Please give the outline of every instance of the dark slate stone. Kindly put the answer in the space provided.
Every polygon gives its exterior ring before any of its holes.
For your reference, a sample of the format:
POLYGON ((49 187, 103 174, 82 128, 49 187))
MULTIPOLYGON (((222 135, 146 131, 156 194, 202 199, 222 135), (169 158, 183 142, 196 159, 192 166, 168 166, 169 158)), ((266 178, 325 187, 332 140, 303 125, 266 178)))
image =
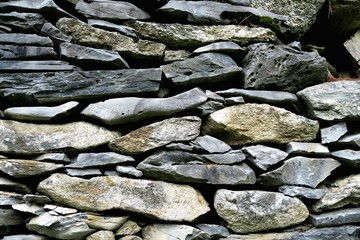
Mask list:
POLYGON ((71 65, 66 62, 62 61, 54 60, 43 60, 37 61, 33 60, 31 61, 9 60, 4 60, 0 62, 0 72, 27 72, 31 71, 40 72, 63 71, 70 71, 74 70, 74 66, 71 65))
POLYGON ((31 34, 13 33, 8 33, 6 34, 0 34, 0 44, 9 45, 20 45, 33 46, 52 47, 53 43, 49 37, 46 37, 35 34, 31 34))
POLYGON ((64 102, 70 100, 80 100, 84 99, 89 100, 108 97, 136 96, 141 95, 156 94, 160 86, 162 71, 158 69, 136 69, 120 70, 69 72, 41 73, 13 74, 2 74, 0 81, 0 96, 15 104, 21 105, 24 101, 28 103, 35 102, 43 103, 54 102, 64 102))
POLYGON ((132 28, 127 26, 116 24, 107 21, 95 19, 88 19, 88 24, 91 26, 103 29, 109 31, 113 31, 118 32, 134 39, 139 39, 139 37, 135 29, 132 28))
POLYGON ((227 42, 220 42, 212 43, 202 47, 196 49, 191 53, 194 54, 200 54, 210 52, 214 52, 228 54, 240 54, 246 52, 246 49, 240 46, 236 43, 229 41, 225 41, 227 42))
POLYGON ((47 21, 42 15, 35 13, 9 12, 11 13, 0 13, 0 23, 1 29, 9 29, 5 32, 32 33, 40 33, 41 29, 46 22, 47 24, 47 21))
POLYGON ((27 193, 31 193, 32 191, 30 187, 22 183, 17 182, 9 179, 8 178, 0 177, 0 190, 11 191, 9 192, 27 193))
POLYGON ((70 42, 72 38, 72 37, 67 35, 60 31, 57 27, 52 24, 48 22, 42 26, 41 31, 42 34, 47 36, 53 39, 57 42, 70 42))
POLYGON ((78 45, 70 43, 61 43, 59 47, 60 56, 64 60, 88 70, 107 69, 120 69, 129 68, 128 63, 120 56, 118 52, 113 52, 115 51, 94 48, 78 45))
POLYGON ((246 159, 246 157, 244 153, 240 150, 233 150, 226 153, 220 154, 205 154, 200 156, 206 160, 206 161, 214 163, 221 165, 229 165, 236 164, 240 163, 246 159))
POLYGON ((29 203, 43 204, 47 204, 52 203, 52 200, 48 197, 46 195, 34 194, 25 194, 23 197, 24 200, 29 203))
POLYGON ((0 45, 0 59, 4 59, 9 60, 13 59, 32 60, 46 60, 46 59, 50 60, 55 59, 57 58, 57 54, 55 52, 52 47, 27 46, 5 45, 0 45))
POLYGON ((329 212, 317 215, 313 214, 310 214, 309 219, 312 224, 316 227, 321 227, 336 226, 341 225, 350 224, 354 223, 355 224, 360 222, 360 208, 350 208, 348 209, 343 209, 329 212))
POLYGON ((236 97, 240 96, 244 98, 246 100, 253 101, 257 101, 265 103, 274 104, 295 104, 299 101, 296 95, 292 93, 280 91, 270 91, 254 90, 250 90, 233 88, 231 89, 219 91, 216 91, 216 93, 224 97, 236 97))
POLYGON ((218 84, 224 82, 231 80, 235 80, 241 82, 242 69, 238 67, 235 61, 230 57, 226 55, 218 53, 205 53, 198 56, 181 61, 174 62, 167 65, 162 65, 161 68, 167 78, 171 80, 176 87, 185 87, 190 86, 218 84))
POLYGON ((180 143, 171 143, 165 146, 167 150, 178 150, 182 151, 191 152, 194 150, 194 146, 188 144, 180 143))
POLYGON ((220 225, 212 224, 208 224, 200 223, 202 224, 197 224, 196 227, 200 229, 202 231, 207 233, 212 237, 215 239, 217 239, 221 237, 226 237, 230 235, 229 230, 225 227, 220 225))
POLYGON ((25 218, 20 214, 16 211, 12 209, 1 209, 0 207, 0 226, 9 226, 20 225, 25 223, 25 218))
POLYGON ((245 75, 245 89, 270 90, 275 90, 286 91, 294 93, 299 91, 307 87, 324 82, 328 76, 328 69, 326 59, 313 52, 308 52, 298 51, 286 45, 276 45, 264 43, 259 43, 248 46, 249 52, 244 58, 241 65, 242 65, 245 75))
POLYGON ((345 122, 341 122, 333 125, 332 126, 320 129, 321 137, 321 142, 322 144, 326 144, 335 142, 341 137, 345 134, 346 134, 348 130, 345 122))
POLYGON ((206 102, 202 104, 195 108, 197 115, 203 117, 222 109, 225 108, 225 104, 221 103, 217 101, 206 101, 206 102))
POLYGON ((240 97, 234 97, 226 98, 225 100, 226 106, 231 106, 240 104, 244 104, 245 102, 244 98, 239 96, 240 97))
POLYGON ((79 154, 74 162, 68 165, 66 165, 66 168, 92 168, 96 167, 114 165, 122 163, 132 162, 136 160, 133 157, 119 154, 118 153, 110 152, 102 152, 100 153, 83 153, 79 154))
POLYGON ((221 96, 209 90, 206 90, 205 93, 209 100, 211 100, 222 103, 225 103, 225 99, 221 96))
POLYGON ((326 190, 324 189, 314 189, 305 187, 297 186, 291 186, 285 185, 279 187, 279 191, 288 196, 295 197, 297 197, 309 199, 314 199, 318 200, 319 199, 325 194, 326 190))
POLYGON ((340 150, 332 152, 331 153, 332 156, 336 158, 343 163, 352 167, 360 168, 360 151, 356 151, 351 149, 343 149, 345 150, 340 150))
POLYGON ((211 136, 207 135, 203 136, 201 136, 196 138, 192 143, 199 149, 200 149, 209 153, 223 153, 227 152, 231 150, 231 148, 229 145, 222 141, 211 136))

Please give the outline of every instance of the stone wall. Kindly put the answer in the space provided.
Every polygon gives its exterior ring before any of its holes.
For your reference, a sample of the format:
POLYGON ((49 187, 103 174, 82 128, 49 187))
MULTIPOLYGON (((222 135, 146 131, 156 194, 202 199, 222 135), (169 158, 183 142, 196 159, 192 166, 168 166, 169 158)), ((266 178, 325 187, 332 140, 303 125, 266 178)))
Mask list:
POLYGON ((313 239, 360 239, 360 137, 360 81, 354 76, 359 68, 359 33, 351 37, 360 27, 358 20, 349 21, 349 15, 356 19, 360 10, 359 1, 292 0, 282 1, 242 0, 213 1, 139 0, 128 1, 74 0, 0 0, 0 236, 7 240, 63 239, 180 240, 313 239), (339 39, 349 38, 342 53, 349 56, 345 74, 340 61, 328 60, 325 53, 330 51, 323 38, 336 35, 338 30, 339 39), (322 27, 327 29, 322 37, 314 33, 322 27), (328 13, 329 23, 323 26, 324 11, 328 13), (349 13, 343 18, 339 17, 344 9, 349 13), (346 22, 339 31, 341 18, 346 22))

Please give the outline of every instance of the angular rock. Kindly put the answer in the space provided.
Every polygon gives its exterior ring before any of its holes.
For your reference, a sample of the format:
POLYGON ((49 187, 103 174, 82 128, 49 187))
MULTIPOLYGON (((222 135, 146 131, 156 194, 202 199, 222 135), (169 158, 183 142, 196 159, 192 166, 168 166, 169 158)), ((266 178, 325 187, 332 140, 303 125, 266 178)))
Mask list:
POLYGON ((217 239, 222 237, 226 237, 230 234, 228 229, 223 226, 214 224, 197 224, 196 227, 200 229, 202 231, 207 233, 213 238, 217 239))
POLYGON ((124 178, 113 176, 97 177, 86 180, 80 178, 70 177, 64 174, 54 174, 41 182, 36 190, 49 196, 55 201, 65 205, 73 207, 80 210, 91 211, 96 211, 113 210, 115 209, 132 212, 167 221, 193 221, 210 210, 207 203, 199 192, 190 186, 173 184, 159 181, 139 180, 124 178), (178 211, 180 207, 183 211, 178 211))
POLYGON ((296 95, 292 93, 280 91, 271 91, 253 90, 239 89, 233 88, 227 90, 217 91, 216 93, 224 97, 235 97, 240 96, 244 98, 245 100, 256 101, 260 101, 264 103, 275 104, 289 104, 287 105, 295 104, 299 101, 296 95))
POLYGON ((17 107, 7 108, 4 112, 5 116, 9 119, 15 120, 32 121, 40 121, 45 122, 50 121, 54 119, 58 119, 63 117, 68 116, 79 106, 79 102, 72 101, 58 106, 46 107, 17 107))
POLYGON ((237 165, 231 165, 233 166, 211 164, 208 162, 202 162, 204 161, 202 157, 197 155, 184 152, 172 151, 174 152, 162 151, 156 153, 145 159, 145 160, 138 164, 137 169, 141 170, 144 174, 146 176, 166 181, 200 183, 230 185, 253 184, 256 182, 256 176, 252 169, 244 163, 237 165))
POLYGON ((77 156, 75 160, 70 164, 66 165, 67 168, 87 168, 114 165, 122 163, 126 163, 135 161, 134 157, 128 156, 127 156, 112 152, 103 152, 99 153, 82 153, 77 156))
MULTIPOLYGON (((9 33, 13 32, 22 33, 29 33, 33 34, 36 33, 40 33, 40 31, 42 27, 47 21, 41 14, 24 12, 18 12, 12 11, 14 12, 6 13, 0 13, 0 23, 1 29, 8 29, 4 32, 9 32, 9 33)), ((24 39, 20 40, 22 41, 26 40, 24 39)), ((0 39, 2 38, 1 36, 0 39)))
POLYGON ((16 211, 15 211, 11 209, 1 209, 0 207, 0 227, 7 226, 11 226, 24 224, 25 222, 25 218, 16 211))
POLYGON ((305 89, 297 93, 298 96, 304 100, 307 109, 307 113, 309 117, 322 120, 328 121, 355 120, 360 120, 360 110, 359 106, 360 98, 360 81, 336 81, 334 82, 328 82, 313 86, 305 89))
POLYGON ((357 151, 349 149, 343 149, 345 150, 340 150, 332 152, 331 153, 332 156, 336 158, 341 162, 352 167, 359 168, 360 168, 360 151, 357 151))
POLYGON ((49 211, 57 213, 61 215, 67 215, 77 213, 77 210, 73 208, 62 207, 60 206, 50 204, 46 204, 44 207, 45 210, 49 210, 49 211))
POLYGON ((285 161, 284 160, 284 165, 277 169, 260 175, 260 179, 261 183, 267 186, 293 185, 301 185, 310 187, 314 188, 331 174, 331 170, 332 171, 341 165, 339 162, 331 158, 316 158, 298 157, 294 157, 285 161))
POLYGON ((163 57, 166 45, 156 42, 141 39, 137 41, 129 37, 116 32, 111 32, 101 29, 92 27, 78 20, 70 18, 62 18, 57 22, 56 26, 66 34, 71 35, 73 39, 73 41, 80 45, 99 48, 110 49, 113 51, 117 51, 131 66, 134 63, 141 64, 139 63, 154 65, 163 61, 163 57))
POLYGON ((250 28, 239 25, 221 25, 201 26, 180 24, 176 23, 172 24, 167 24, 151 22, 145 22, 135 21, 126 25, 133 27, 143 38, 144 38, 163 43, 172 48, 177 49, 195 49, 211 43, 222 41, 231 41, 241 45, 239 46, 248 45, 257 42, 275 42, 275 33, 268 29, 260 27, 250 28))
POLYGON ((278 163, 283 160, 288 156, 288 153, 287 153, 276 148, 274 148, 262 145, 258 144, 260 145, 256 145, 244 147, 243 146, 242 150, 246 155, 249 160, 259 168, 265 171, 267 170, 267 168, 278 163))
POLYGON ((88 177, 101 176, 102 174, 102 172, 98 169, 75 169, 67 168, 65 171, 67 175, 74 177, 88 177))
POLYGON ((284 28, 285 35, 293 36, 298 38, 303 36, 310 28, 315 21, 318 13, 324 4, 325 0, 317 0, 319 1, 307 0, 302 1, 296 0, 291 0, 284 4, 280 1, 272 0, 271 1, 265 0, 251 0, 250 6, 255 8, 259 8, 275 13, 289 16, 282 28, 284 28))
POLYGON ((112 231, 116 230, 128 220, 129 216, 117 217, 108 216, 104 216, 94 215, 88 214, 88 219, 86 222, 90 227, 95 229, 112 231))
POLYGON ((40 161, 46 161, 58 163, 70 163, 71 160, 70 159, 66 154, 60 153, 47 153, 38 156, 34 158, 33 159, 33 160, 40 161))
POLYGON ((225 101, 226 106, 231 106, 240 104, 244 104, 245 102, 243 97, 229 97, 231 98, 226 98, 225 101))
POLYGON ((164 63, 171 63, 177 61, 181 61, 185 60, 189 58, 191 54, 189 51, 185 50, 165 50, 164 59, 164 63))
POLYGON ((347 146, 360 147, 360 132, 359 132, 351 134, 347 135, 346 135, 340 138, 337 143, 338 144, 347 146))
POLYGON ((104 128, 85 122, 75 122, 59 125, 36 124, 16 122, 17 121, 4 120, 0 120, 0 132, 2 137, 0 140, 0 152, 3 153, 23 155, 31 155, 49 152, 75 152, 82 151, 106 144, 112 139, 116 138, 116 134, 104 128))
POLYGON ((134 167, 132 166, 116 166, 116 172, 120 174, 117 175, 122 176, 127 176, 139 178, 143 176, 143 173, 134 167))
POLYGON ((330 212, 317 215, 313 214, 310 214, 309 219, 312 224, 316 227, 336 226, 341 225, 356 223, 360 222, 360 208, 352 208, 348 209, 343 209, 330 212))
POLYGON ((17 178, 31 177, 39 175, 42 175, 54 172, 65 167, 61 164, 49 163, 30 160, 16 159, 0 159, 0 171, 12 177, 17 178))
POLYGON ((32 219, 25 225, 30 231, 34 231, 47 236, 52 237, 59 239, 81 239, 96 231, 90 228, 85 222, 87 218, 86 214, 82 213, 73 214, 64 216, 53 215, 49 213, 44 213, 32 219))
POLYGON ((315 199, 317 200, 321 198, 325 193, 325 189, 314 189, 305 187, 295 186, 291 186, 285 185, 279 187, 279 191, 287 196, 304 198, 309 199, 315 199))
POLYGON ((360 50, 359 52, 360 44, 360 30, 359 30, 347 40, 344 44, 344 46, 349 54, 353 64, 356 69, 359 69, 360 67, 360 50))
POLYGON ((206 102, 202 104, 196 108, 195 109, 195 110, 197 114, 195 115, 202 117, 206 116, 224 108, 225 108, 225 104, 217 101, 206 101, 206 102))
POLYGON ((153 123, 149 125, 139 128, 131 132, 126 135, 113 140, 109 144, 110 149, 116 152, 124 154, 140 154, 166 145, 173 142, 185 141, 189 141, 193 140, 200 135, 201 118, 190 116, 185 117, 167 119, 162 121, 153 123))
POLYGON ((71 65, 66 62, 57 60, 38 60, 40 61, 33 60, 29 61, 11 60, 4 60, 0 62, 0 72, 27 72, 32 71, 39 72, 64 71, 70 71, 74 70, 74 66, 71 65))
POLYGON ((175 235, 177 240, 186 240, 187 235, 191 235, 193 231, 196 228, 187 225, 173 224, 153 224, 151 225, 147 225, 142 231, 143 240, 164 239, 174 239, 175 235))
POLYGON ((299 199, 288 197, 280 193, 260 191, 233 191, 221 189, 215 193, 214 206, 217 214, 227 222, 227 226, 236 233, 246 233, 283 228, 301 223, 308 217, 309 212, 304 204, 299 199))
POLYGON ((211 24, 209 25, 225 24, 236 23, 236 21, 240 21, 245 18, 251 18, 251 17, 255 19, 259 18, 258 22, 261 24, 265 19, 270 19, 277 22, 284 21, 288 20, 288 17, 272 13, 261 9, 257 9, 249 7, 240 6, 234 7, 234 5, 212 1, 170 1, 168 3, 157 10, 165 17, 170 17, 180 22, 186 21, 187 22, 200 25, 211 24))
POLYGON ((25 194, 23 198, 26 202, 31 203, 42 204, 40 205, 52 203, 52 200, 48 197, 44 195, 34 194, 25 194))
POLYGON ((0 96, 13 103, 22 106, 24 102, 31 103, 35 103, 62 102, 72 100, 90 100, 108 97, 136 96, 146 94, 155 94, 159 91, 162 73, 160 69, 149 68, 151 69, 137 69, 93 71, 80 72, 76 71, 72 72, 58 72, 51 74, 47 73, 7 74, 2 74, 0 81, 0 96))
POLYGON ((10 33, 6 34, 0 34, 0 43, 3 45, 11 45, 30 46, 49 47, 53 47, 53 43, 49 37, 46 37, 35 34, 31 34, 13 33, 10 33))
POLYGON ((231 146, 239 146, 247 144, 262 143, 272 143, 283 144, 292 141, 311 141, 315 139, 319 130, 319 126, 318 122, 306 118, 292 113, 284 109, 275 107, 265 104, 242 104, 225 108, 211 114, 203 125, 202 129, 204 133, 215 137, 225 142, 231 146))
POLYGON ((215 138, 211 136, 207 135, 203 136, 201 136, 196 138, 192 143, 198 148, 202 150, 204 150, 209 153, 225 153, 230 151, 231 149, 232 151, 231 147, 222 141, 215 138))
POLYGON ((40 215, 46 212, 43 207, 42 207, 38 205, 31 204, 25 203, 21 203, 23 204, 16 204, 12 205, 12 208, 17 211, 25 213, 29 213, 33 215, 40 215))
POLYGON ((4 45, 0 45, 0 59, 9 60, 15 59, 28 60, 52 60, 57 58, 57 56, 55 52, 52 47, 46 47, 30 46, 26 46, 4 45))
POLYGON ((24 200, 22 199, 23 195, 21 194, 14 193, 12 192, 8 192, 0 191, 0 206, 12 206, 10 205, 24 203, 24 200))
POLYGON ((358 205, 360 202, 359 194, 360 195, 360 174, 354 174, 349 176, 333 181, 323 197, 312 206, 312 210, 317 213, 330 210, 339 208, 350 205, 358 205))
POLYGON ((2 239, 4 240, 48 240, 48 238, 47 237, 33 234, 16 234, 18 235, 14 235, 6 236, 2 239))
POLYGON ((95 19, 88 19, 88 23, 89 25, 94 27, 103 29, 109 31, 118 32, 123 35, 130 37, 137 40, 139 39, 137 32, 132 28, 127 26, 115 24, 107 21, 95 19))
POLYGON ((47 36, 53 39, 58 42, 69 42, 72 40, 71 36, 69 36, 60 31, 59 29, 52 24, 48 22, 42 26, 41 31, 42 34, 47 36))
POLYGON ((161 68, 164 74, 167 78, 171 80, 175 87, 182 87, 204 85, 212 85, 219 84, 224 82, 228 82, 235 79, 241 78, 242 74, 242 70, 236 63, 232 58, 227 55, 218 53, 205 53, 198 56, 181 61, 177 61, 166 65, 162 65, 161 68))
POLYGON ((82 111, 81 114, 99 119, 109 125, 124 124, 138 121, 150 118, 159 117, 166 117, 178 112, 191 109, 199 105, 207 100, 205 93, 200 88, 195 88, 189 91, 167 98, 138 98, 132 97, 111 99, 101 102, 91 104, 82 111))
POLYGON ((81 67, 84 69, 94 70, 101 69, 120 69, 129 68, 129 66, 125 60, 116 52, 108 50, 87 47, 70 43, 60 43, 59 50, 61 58, 73 64, 81 67))
POLYGON ((111 231, 107 231, 101 230, 103 231, 99 231, 92 234, 86 237, 86 240, 115 240, 115 236, 113 232, 111 231))
POLYGON ((20 183, 17 182, 3 177, 0 177, 0 189, 2 190, 15 192, 22 193, 31 193, 32 191, 30 187, 24 184, 20 183))
POLYGON ((297 142, 289 142, 286 146, 286 152, 290 154, 297 155, 312 155, 310 156, 319 155, 330 155, 330 151, 329 151, 328 147, 325 146, 319 143, 298 142, 297 142))
POLYGON ((333 125, 332 126, 320 129, 321 137, 321 143, 324 144, 336 142, 337 140, 345 134, 346 134, 348 130, 345 122, 341 122, 333 125))
POLYGON ((242 47, 237 44, 237 43, 229 41, 224 41, 222 42, 218 42, 209 44, 205 46, 201 47, 198 48, 193 51, 192 54, 200 54, 210 52, 222 53, 231 55, 232 54, 240 54, 245 52, 246 51, 245 48, 242 47))
POLYGON ((286 45, 276 45, 264 43, 258 43, 248 47, 248 52, 242 61, 241 65, 243 68, 245 75, 245 87, 246 89, 287 91, 293 93, 297 92, 307 87, 324 82, 328 76, 328 69, 326 59, 313 52, 308 52, 298 51, 286 45))
POLYGON ((128 220, 116 231, 115 235, 118 236, 134 235, 141 231, 142 228, 135 222, 130 220, 128 220))

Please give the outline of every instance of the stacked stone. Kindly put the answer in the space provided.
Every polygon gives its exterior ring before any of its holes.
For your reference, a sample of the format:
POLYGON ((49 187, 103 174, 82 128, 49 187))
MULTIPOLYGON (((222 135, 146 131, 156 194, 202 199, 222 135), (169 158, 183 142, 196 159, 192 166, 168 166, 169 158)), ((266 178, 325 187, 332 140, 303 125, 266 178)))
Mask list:
MULTIPOLYGON (((327 60, 316 52, 303 51, 299 41, 284 45, 277 39, 300 40, 309 31, 325 1, 293 1, 286 7, 276 1, 246 0, 211 1, 143 0, 132 1, 68 0, 11 0, 0 2, 0 111, 0 235, 7 239, 88 239, 155 240, 176 239, 190 240, 207 239, 358 239, 360 234, 360 173, 360 128, 360 80, 327 82, 329 73, 327 60)), ((349 48, 352 56, 357 54, 349 48)))

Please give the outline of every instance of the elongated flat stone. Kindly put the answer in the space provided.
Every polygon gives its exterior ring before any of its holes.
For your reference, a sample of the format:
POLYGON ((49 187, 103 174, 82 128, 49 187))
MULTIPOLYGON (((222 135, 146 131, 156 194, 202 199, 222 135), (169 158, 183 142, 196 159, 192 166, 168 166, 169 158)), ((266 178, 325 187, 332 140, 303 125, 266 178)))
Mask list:
POLYGON ((38 60, 40 61, 33 60, 29 61, 11 60, 4 60, 0 62, 0 72, 24 72, 33 71, 37 72, 56 71, 70 71, 74 70, 74 66, 71 65, 66 62, 58 60, 38 60))
POLYGON ((279 187, 279 191, 288 196, 295 197, 310 199, 315 199, 317 200, 324 196, 326 190, 324 189, 314 189, 306 187, 284 185, 279 187))
POLYGON ((297 142, 289 142, 286 146, 286 152, 290 154, 301 155, 313 155, 311 156, 318 155, 330 155, 330 151, 329 151, 328 147, 325 146, 319 143, 298 142, 297 142))
POLYGON ((94 27, 103 29, 109 31, 114 31, 118 32, 123 35, 125 35, 134 39, 138 39, 139 38, 137 32, 133 28, 126 26, 112 23, 107 21, 96 19, 88 19, 88 23, 89 25, 94 27))
POLYGON ((355 224, 359 222, 360 222, 360 208, 350 208, 348 209, 343 209, 317 215, 313 214, 310 214, 309 219, 312 224, 316 227, 322 227, 333 226, 349 224, 355 224))
POLYGON ((32 191, 30 187, 22 183, 17 182, 13 180, 2 177, 0 177, 0 189, 3 190, 14 192, 23 193, 31 193, 32 191))
POLYGON ((119 227, 129 219, 129 216, 113 216, 115 217, 98 215, 87 214, 88 218, 88 220, 86 222, 90 227, 95 229, 115 231, 115 230, 119 229, 119 227))
POLYGON ((97 167, 110 165, 114 165, 122 163, 126 163, 135 161, 134 157, 118 154, 119 153, 109 152, 103 152, 101 153, 82 153, 78 155, 73 163, 66 165, 67 168, 80 168, 97 167))
POLYGON ((0 227, 9 226, 20 225, 25 223, 25 218, 22 216, 16 211, 12 209, 4 209, 0 208, 0 227))
POLYGON ((345 122, 341 122, 343 123, 339 123, 332 125, 332 126, 320 129, 321 137, 321 143, 324 144, 331 143, 335 142, 345 134, 346 134, 348 130, 345 122))
POLYGON ((6 33, 8 34, 0 34, 0 43, 3 45, 10 45, 10 44, 22 46, 35 46, 48 47, 52 47, 53 43, 49 37, 46 37, 35 34, 12 33, 6 33))
POLYGON ((4 45, 0 45, 0 58, 6 60, 20 59, 23 60, 53 60, 57 58, 57 56, 55 52, 52 47, 46 47, 30 46, 26 46, 4 45))
POLYGON ((199 192, 187 185, 180 185, 157 181, 143 180, 137 180, 112 176, 102 177, 97 177, 86 180, 68 176, 64 174, 54 174, 41 182, 36 190, 49 196, 54 200, 65 205, 78 209, 88 211, 99 211, 119 209, 125 211, 134 212, 158 219, 170 221, 193 221, 210 210, 207 203, 199 192))
POLYGON ((48 22, 42 26, 41 31, 42 34, 47 36, 50 37, 56 41, 61 42, 70 42, 72 38, 69 36, 60 31, 59 29, 52 24, 48 22))
POLYGON ((332 152, 331 153, 332 156, 338 159, 345 164, 346 164, 353 167, 360 168, 360 151, 356 151, 351 149, 343 149, 345 150, 340 150, 332 152))
POLYGON ((175 113, 194 108, 207 100, 205 93, 200 88, 196 88, 169 98, 138 98, 132 97, 111 99, 101 102, 91 104, 82 111, 81 114, 99 119, 110 125, 123 124, 140 121, 148 118, 169 116, 175 113))
POLYGON ((85 122, 76 122, 60 125, 52 125, 42 124, 42 125, 5 120, 0 120, 0 134, 2 137, 0 140, 0 152, 3 153, 25 155, 31 155, 52 152, 75 152, 93 148, 102 145, 106 144, 112 139, 116 138, 116 134, 104 128, 85 122))
POLYGON ((223 42, 218 42, 209 44, 205 46, 196 49, 191 53, 194 54, 200 54, 208 52, 215 52, 229 54, 238 54, 246 52, 246 49, 240 46, 234 42, 228 41, 221 41, 223 42))
MULTIPOLYGON (((42 27, 47 21, 41 14, 24 12, 18 12, 12 11, 14 12, 6 13, 0 13, 0 20, 2 28, 2 29, 7 28, 8 29, 4 31, 9 33, 13 32, 32 33, 30 34, 39 33, 41 32, 39 31, 42 27)), ((28 41, 24 39, 23 39, 19 39, 15 41, 28 41)), ((0 33, 0 39, 2 38, 0 33)))
POLYGON ((10 192, 0 191, 0 206, 10 206, 14 204, 18 204, 26 202, 22 199, 23 197, 23 195, 18 193, 10 192))

